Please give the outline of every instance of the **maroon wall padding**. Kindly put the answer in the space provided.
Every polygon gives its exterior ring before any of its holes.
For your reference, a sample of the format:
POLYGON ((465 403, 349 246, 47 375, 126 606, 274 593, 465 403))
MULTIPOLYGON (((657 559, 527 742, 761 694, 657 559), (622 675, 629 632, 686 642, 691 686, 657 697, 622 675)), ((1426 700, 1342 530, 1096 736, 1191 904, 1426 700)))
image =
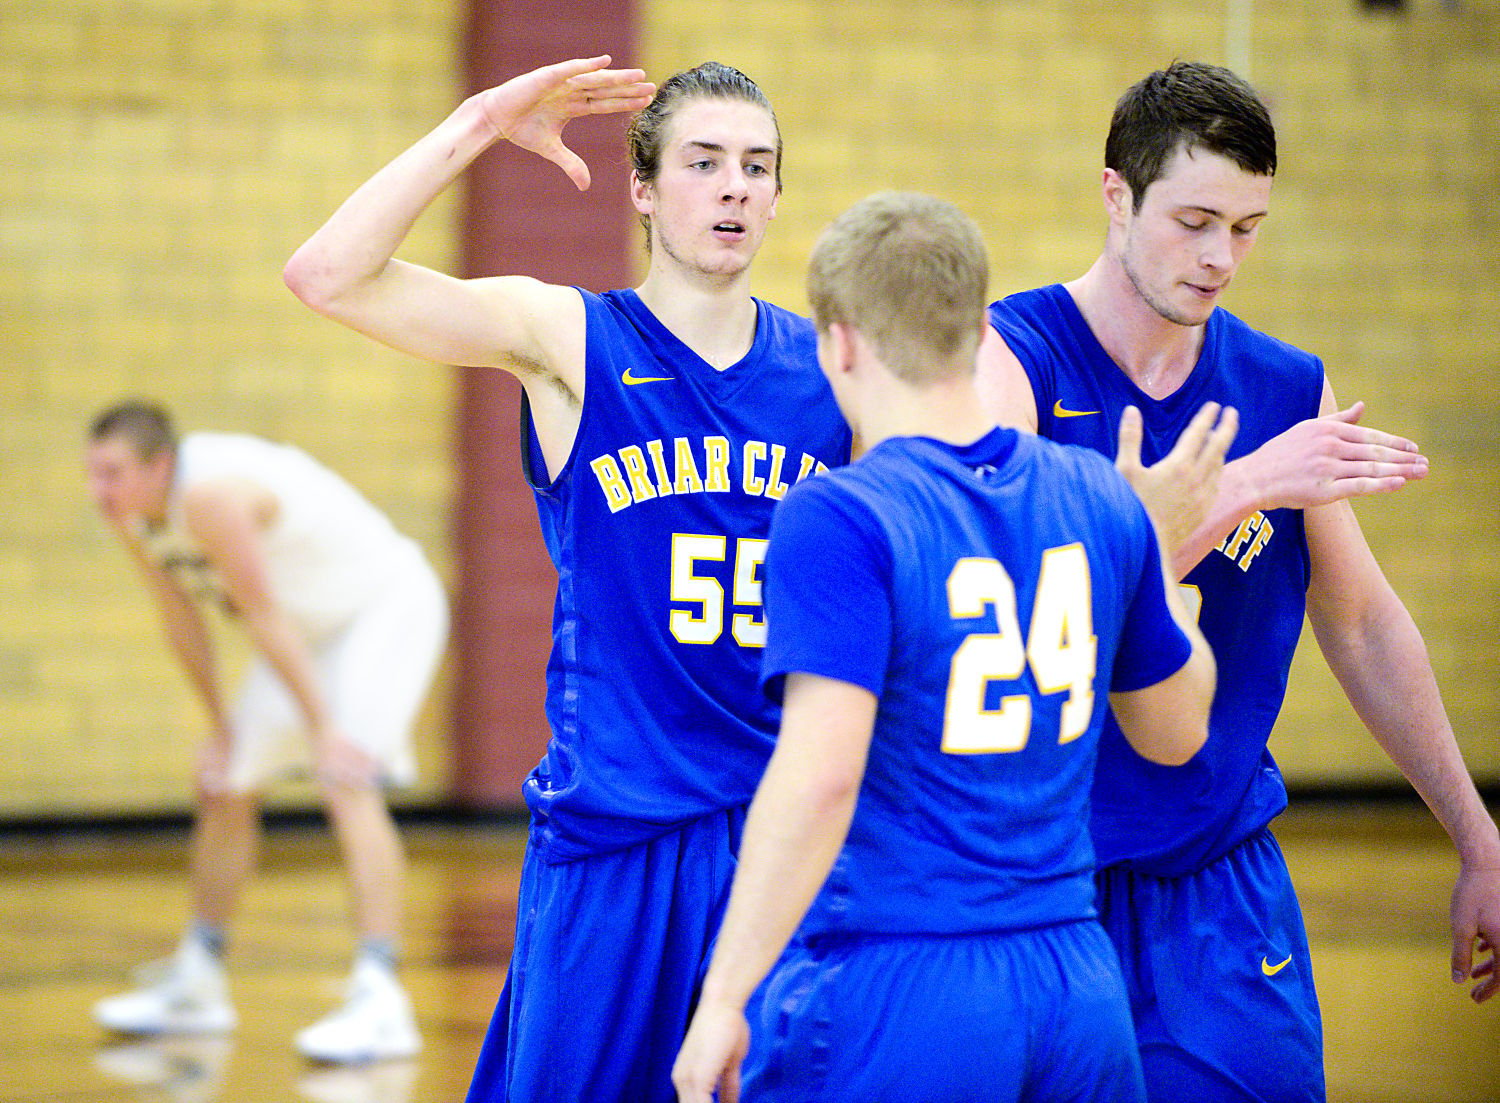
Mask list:
MULTIPOLYGON (((518 430, 520 386, 508 372, 460 368, 456 447, 453 763, 453 801, 478 809, 519 809, 521 781, 546 748, 547 728, 544 711, 545 670, 556 576, 542 543, 533 500, 521 474, 518 430)), ((554 164, 503 143, 485 153, 467 174, 462 265, 466 276, 521 274, 596 290, 630 285, 640 237, 629 201, 624 115, 574 120, 564 132, 565 142, 589 164, 594 183, 581 193, 554 164)), ((633 1, 471 0, 466 51, 469 94, 526 71, 567 58, 609 53, 616 67, 637 64, 636 14, 633 1)))

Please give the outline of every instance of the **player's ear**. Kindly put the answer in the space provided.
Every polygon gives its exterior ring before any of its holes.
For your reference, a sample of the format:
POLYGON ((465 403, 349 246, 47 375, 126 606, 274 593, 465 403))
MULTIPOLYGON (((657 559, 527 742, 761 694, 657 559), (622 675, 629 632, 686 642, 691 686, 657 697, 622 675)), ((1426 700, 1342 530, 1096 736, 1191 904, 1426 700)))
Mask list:
POLYGON ((641 180, 636 171, 632 169, 629 180, 629 190, 632 203, 637 213, 648 216, 653 213, 653 190, 651 184, 641 180))
POLYGON ((827 369, 830 374, 846 374, 853 366, 856 335, 846 324, 836 322, 829 325, 827 333, 828 362, 827 369))
POLYGON ((1108 215, 1113 222, 1119 220, 1133 210, 1133 195, 1130 186, 1116 170, 1107 167, 1102 171, 1101 186, 1102 197, 1108 215))

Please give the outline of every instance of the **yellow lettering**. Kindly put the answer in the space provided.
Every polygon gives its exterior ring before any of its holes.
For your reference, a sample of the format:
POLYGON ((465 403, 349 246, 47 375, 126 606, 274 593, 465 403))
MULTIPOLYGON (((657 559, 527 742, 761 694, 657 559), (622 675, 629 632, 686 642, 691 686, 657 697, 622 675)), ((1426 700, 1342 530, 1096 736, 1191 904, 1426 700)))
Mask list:
POLYGON ((756 441, 748 441, 744 444, 742 470, 742 488, 747 495, 760 496, 766 494, 766 484, 764 479, 755 473, 756 463, 766 458, 766 446, 764 442, 756 441))
POLYGON ((689 438, 677 437, 674 441, 674 455, 676 478, 673 488, 676 494, 703 492, 704 488, 703 482, 699 474, 689 438))
POLYGON ((1239 560, 1238 565, 1242 571, 1247 571, 1250 564, 1253 560, 1267 545, 1274 533, 1274 529, 1269 520, 1262 514, 1257 514, 1260 518, 1260 523, 1254 539, 1249 548, 1239 560))
POLYGON ((620 450, 620 457, 624 462, 634 499, 636 503, 656 497, 656 493, 650 481, 644 453, 638 446, 630 445, 620 450))
POLYGON ((663 496, 673 494, 673 488, 670 476, 666 468, 663 445, 660 439, 648 441, 647 445, 656 479, 656 488, 658 493, 663 496))
POLYGON ((782 500, 789 487, 781 478, 786 452, 785 446, 779 444, 772 444, 771 449, 772 462, 766 492, 766 496, 775 500, 782 500))
POLYGON ((1229 535, 1219 549, 1227 556, 1232 559, 1236 559, 1240 550, 1253 533, 1256 526, 1256 517, 1260 516, 1258 512, 1246 518, 1242 521, 1236 530, 1229 535))
POLYGON ((728 472, 730 451, 728 438, 720 436, 704 437, 706 475, 704 485, 705 490, 711 492, 728 492, 731 488, 728 472))
POLYGON ((802 457, 798 473, 795 482, 800 482, 813 473, 814 466, 817 462, 814 456, 805 452, 802 457))
POLYGON ((590 465, 598 480, 612 513, 620 510, 631 504, 631 496, 619 468, 613 456, 606 454, 595 459, 590 465))

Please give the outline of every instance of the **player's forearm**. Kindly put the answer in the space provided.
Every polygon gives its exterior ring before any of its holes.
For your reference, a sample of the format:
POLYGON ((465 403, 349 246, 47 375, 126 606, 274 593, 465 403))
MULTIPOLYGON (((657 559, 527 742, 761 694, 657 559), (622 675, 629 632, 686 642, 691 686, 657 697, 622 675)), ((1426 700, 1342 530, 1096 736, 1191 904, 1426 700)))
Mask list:
POLYGON ((1468 772, 1444 708, 1425 645, 1416 626, 1403 604, 1390 593, 1362 620, 1342 634, 1315 618, 1312 622, 1327 661, 1360 718, 1446 830, 1463 860, 1491 867, 1500 866, 1500 833, 1486 810, 1468 772))
POLYGON ((217 667, 217 659, 209 633, 197 609, 186 599, 172 592, 158 592, 157 597, 167 641, 182 670, 202 701, 216 730, 224 729, 226 717, 217 667))
POLYGON ((1248 516, 1260 507, 1255 498, 1253 463, 1247 467, 1248 456, 1224 465, 1217 492, 1202 523, 1190 534, 1170 550, 1170 565, 1176 581, 1182 579, 1211 551, 1215 548, 1248 516))
POLYGON ((339 318, 341 301, 380 276, 422 212, 499 136, 485 118, 475 97, 468 99, 432 131, 376 173, 349 197, 325 224, 294 253, 283 270, 284 281, 299 299, 319 312, 339 318))
POLYGON ((322 692, 315 677, 312 654, 300 630, 278 607, 271 607, 244 612, 244 623, 247 632, 258 649, 279 676, 297 704, 309 731, 315 741, 331 730, 331 721, 322 692))
POLYGON ((823 788, 806 776, 796 776, 794 764, 772 760, 747 818, 731 895, 701 999, 741 1009, 782 953, 823 884, 846 838, 858 793, 858 785, 823 788))

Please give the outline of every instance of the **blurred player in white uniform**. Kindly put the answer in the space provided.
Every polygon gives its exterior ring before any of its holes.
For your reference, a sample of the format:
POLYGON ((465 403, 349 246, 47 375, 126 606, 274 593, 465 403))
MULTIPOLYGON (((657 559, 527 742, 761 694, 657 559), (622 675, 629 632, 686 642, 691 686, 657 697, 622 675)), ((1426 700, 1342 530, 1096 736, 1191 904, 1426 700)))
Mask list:
POLYGON ((412 1055, 421 1047, 410 1003, 395 975, 405 855, 383 789, 413 781, 410 725, 427 693, 447 637, 447 603, 439 581, 419 549, 343 479, 296 448, 243 434, 193 433, 178 441, 165 410, 133 401, 101 412, 90 429, 87 459, 91 495, 139 566, 160 608, 169 642, 206 706, 211 728, 196 767, 196 819, 190 858, 193 919, 171 960, 139 990, 99 1001, 94 1013, 103 1026, 126 1033, 218 1033, 236 1025, 222 964, 229 922, 257 859, 260 793, 267 784, 299 769, 312 770, 346 865, 358 944, 344 1005, 297 1035, 298 1050, 312 1059, 343 1062, 412 1055), (223 692, 201 606, 214 601, 243 626, 257 653, 233 704, 223 692))

